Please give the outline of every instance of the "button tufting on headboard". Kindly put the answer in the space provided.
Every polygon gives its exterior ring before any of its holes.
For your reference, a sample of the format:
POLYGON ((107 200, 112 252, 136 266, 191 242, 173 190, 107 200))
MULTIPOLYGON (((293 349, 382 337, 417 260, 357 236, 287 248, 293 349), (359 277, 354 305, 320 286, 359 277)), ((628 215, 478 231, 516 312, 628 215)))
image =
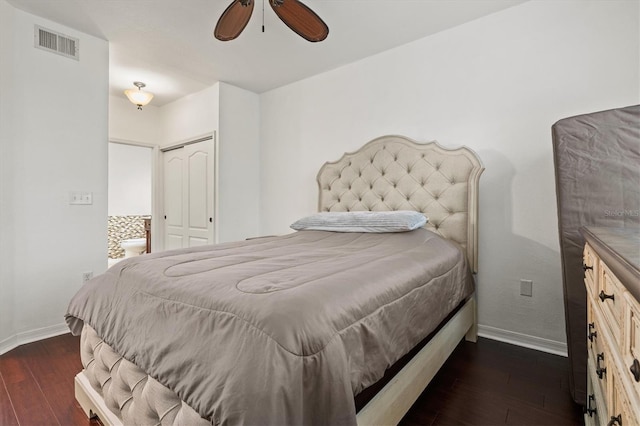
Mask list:
POLYGON ((325 164, 318 173, 319 195, 319 211, 390 210, 414 210, 423 212, 429 219, 426 228, 458 243, 465 248, 473 270, 477 271, 477 244, 478 184, 480 175, 484 169, 478 156, 468 148, 446 149, 435 143, 420 144, 401 136, 384 136, 368 143, 356 152, 346 154, 338 161, 325 164))

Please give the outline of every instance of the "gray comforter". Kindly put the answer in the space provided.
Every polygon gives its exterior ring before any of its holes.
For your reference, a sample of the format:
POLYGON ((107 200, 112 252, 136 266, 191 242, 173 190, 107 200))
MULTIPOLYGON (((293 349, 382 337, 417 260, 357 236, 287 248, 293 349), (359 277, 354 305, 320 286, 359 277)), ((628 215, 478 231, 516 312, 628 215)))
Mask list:
POLYGON ((111 347, 176 393, 202 416, 217 424, 333 424, 355 424, 354 395, 381 378, 386 369, 433 330, 474 288, 464 254, 458 246, 422 228, 411 232, 392 234, 373 234, 302 231, 283 236, 158 253, 124 260, 85 285, 71 301, 65 320, 74 334, 80 334, 83 322, 88 322, 111 347))

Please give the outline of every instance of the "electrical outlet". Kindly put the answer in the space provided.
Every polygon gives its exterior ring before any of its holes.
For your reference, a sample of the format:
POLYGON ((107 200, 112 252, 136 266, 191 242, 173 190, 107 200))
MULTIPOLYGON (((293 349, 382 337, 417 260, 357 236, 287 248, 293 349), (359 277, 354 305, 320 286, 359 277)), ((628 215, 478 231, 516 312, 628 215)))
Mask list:
POLYGON ((520 282, 520 295, 525 296, 532 297, 532 286, 533 282, 534 281, 530 280, 521 279, 520 282))
POLYGON ((82 275, 82 279, 83 283, 87 281, 88 281, 93 278, 93 272, 91 271, 87 272, 83 272, 82 275))

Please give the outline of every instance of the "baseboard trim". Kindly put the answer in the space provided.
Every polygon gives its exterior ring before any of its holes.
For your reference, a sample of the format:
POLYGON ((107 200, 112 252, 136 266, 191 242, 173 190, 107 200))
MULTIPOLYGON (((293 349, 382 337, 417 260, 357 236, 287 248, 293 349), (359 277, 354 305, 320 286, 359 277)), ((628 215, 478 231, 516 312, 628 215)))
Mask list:
POLYGON ((0 355, 1 355, 21 345, 57 336, 63 334, 69 333, 69 329, 66 323, 61 323, 59 324, 40 328, 19 333, 0 341, 0 355))
MULTIPOLYGON (((567 357, 568 353, 567 344, 565 343, 511 331, 479 324, 478 327, 478 335, 482 337, 549 353, 567 357)), ((68 333, 70 328, 64 323, 46 327, 15 334, 7 338, 0 342, 0 355, 5 353, 21 345, 68 333)))
POLYGON ((482 337, 507 343, 549 353, 566 357, 568 356, 568 351, 567 344, 562 342, 542 338, 484 325, 478 325, 478 335, 482 337))
POLYGON ((13 335, 1 341, 0 342, 0 355, 1 355, 13 349, 19 345, 17 338, 17 335, 13 335))

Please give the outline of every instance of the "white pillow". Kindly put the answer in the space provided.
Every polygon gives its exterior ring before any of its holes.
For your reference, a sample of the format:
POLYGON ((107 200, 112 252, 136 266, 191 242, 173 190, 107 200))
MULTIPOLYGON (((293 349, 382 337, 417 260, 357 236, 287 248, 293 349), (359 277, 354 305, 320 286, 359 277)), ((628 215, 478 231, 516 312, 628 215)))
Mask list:
POLYGON ((314 230, 342 232, 382 233, 410 231, 421 227, 426 224, 428 219, 424 214, 414 211, 357 211, 353 212, 327 212, 319 213, 300 219, 292 224, 291 228, 295 230, 314 230))

